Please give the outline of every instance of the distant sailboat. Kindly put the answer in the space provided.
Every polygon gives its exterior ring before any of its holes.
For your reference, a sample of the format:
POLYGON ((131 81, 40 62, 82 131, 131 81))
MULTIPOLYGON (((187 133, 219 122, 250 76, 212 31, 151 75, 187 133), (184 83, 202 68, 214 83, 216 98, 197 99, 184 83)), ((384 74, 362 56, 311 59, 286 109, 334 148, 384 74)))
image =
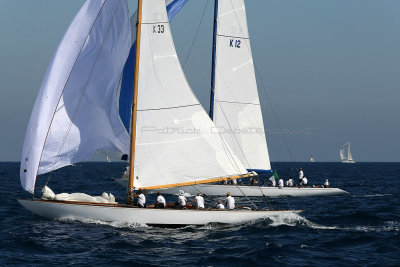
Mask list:
POLYGON ((340 158, 342 163, 356 163, 353 158, 351 153, 350 146, 350 141, 346 143, 340 148, 340 158))
POLYGON ((109 155, 108 157, 107 155, 106 160, 107 162, 111 162, 109 155))
POLYGON ((315 161, 312 155, 310 157, 310 162, 312 163, 316 162, 315 161))

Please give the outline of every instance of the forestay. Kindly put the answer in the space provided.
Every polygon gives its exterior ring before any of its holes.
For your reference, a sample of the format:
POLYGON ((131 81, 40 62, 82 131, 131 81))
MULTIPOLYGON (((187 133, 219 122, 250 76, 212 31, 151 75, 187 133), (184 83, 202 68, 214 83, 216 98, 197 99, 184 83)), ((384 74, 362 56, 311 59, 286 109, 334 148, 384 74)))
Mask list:
POLYGON ((218 0, 217 21, 216 52, 215 69, 214 104, 213 119, 215 124, 246 168, 261 171, 271 169, 258 93, 248 31, 245 7, 243 0, 218 0))
POLYGON ((28 126, 24 143, 20 173, 22 185, 24 189, 33 193, 37 174, 43 174, 67 165, 89 159, 95 151, 103 150, 121 153, 129 153, 129 137, 119 118, 117 107, 116 90, 121 74, 123 66, 128 55, 131 42, 131 32, 129 20, 127 0, 88 0, 82 7, 72 22, 62 40, 48 69, 34 106, 28 126))
POLYGON ((247 173, 244 167, 226 144, 219 134, 212 132, 214 125, 191 90, 186 80, 176 53, 168 21, 164 0, 143 0, 141 35, 139 71, 138 105, 137 109, 136 142, 134 184, 134 188, 154 188, 174 185, 181 183, 207 180, 211 178, 230 176, 247 173))

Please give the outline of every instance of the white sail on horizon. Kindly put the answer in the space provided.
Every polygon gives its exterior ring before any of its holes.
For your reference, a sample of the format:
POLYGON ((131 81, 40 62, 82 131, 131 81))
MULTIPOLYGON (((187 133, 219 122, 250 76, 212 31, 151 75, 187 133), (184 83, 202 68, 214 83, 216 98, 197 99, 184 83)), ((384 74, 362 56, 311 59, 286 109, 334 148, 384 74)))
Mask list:
POLYGON ((339 151, 341 161, 344 163, 355 163, 355 162, 352 156, 350 148, 350 141, 342 145, 342 146, 339 151))

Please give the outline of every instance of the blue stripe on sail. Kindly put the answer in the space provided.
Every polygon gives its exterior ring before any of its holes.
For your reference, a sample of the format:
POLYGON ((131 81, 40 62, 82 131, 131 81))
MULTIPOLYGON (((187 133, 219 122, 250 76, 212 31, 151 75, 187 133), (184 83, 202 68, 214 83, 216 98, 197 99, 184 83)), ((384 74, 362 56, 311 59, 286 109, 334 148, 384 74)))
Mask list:
MULTIPOLYGON (((132 46, 128 57, 123 70, 123 74, 121 84, 119 103, 119 113, 122 121, 124 125, 129 133, 130 126, 131 112, 133 97, 133 89, 134 71, 135 73, 134 64, 135 58, 136 40, 132 46)), ((167 6, 167 12, 169 21, 171 21, 182 8, 188 0, 166 0, 167 6)))
POLYGON ((180 10, 186 3, 189 0, 174 0, 167 4, 167 12, 169 21, 171 21, 176 15, 180 10))
POLYGON ((128 132, 130 128, 131 110, 133 98, 133 82, 134 78, 135 60, 136 40, 132 46, 128 57, 123 70, 123 74, 121 84, 119 103, 119 113, 122 121, 124 125, 128 132))
POLYGON ((272 170, 258 169, 247 169, 248 172, 253 171, 257 172, 258 173, 273 173, 273 172, 272 170))

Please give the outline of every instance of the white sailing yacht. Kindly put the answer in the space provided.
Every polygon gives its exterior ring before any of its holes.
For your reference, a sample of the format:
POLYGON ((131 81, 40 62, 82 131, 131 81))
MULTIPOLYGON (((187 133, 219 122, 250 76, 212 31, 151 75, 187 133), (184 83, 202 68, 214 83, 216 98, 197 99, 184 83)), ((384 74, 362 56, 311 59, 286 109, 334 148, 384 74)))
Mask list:
POLYGON ((133 189, 149 189, 168 188, 228 180, 251 176, 221 137, 211 132, 214 125, 190 89, 177 56, 171 34, 164 0, 138 0, 134 92, 131 126, 132 132, 130 138, 119 117, 117 106, 116 92, 123 66, 129 52, 131 39, 127 0, 87 0, 69 27, 49 67, 32 112, 24 143, 20 174, 22 187, 34 195, 37 176, 89 158, 95 151, 107 151, 123 154, 130 154, 130 170, 128 190, 128 204, 106 203, 78 201, 61 201, 49 199, 18 200, 24 207, 43 217, 52 218, 76 217, 107 221, 125 221, 157 225, 202 225, 213 222, 222 223, 239 223, 298 211, 237 210, 151 209, 132 207, 133 189))
POLYGON ((310 158, 310 162, 313 163, 315 162, 315 160, 313 156, 311 154, 310 158))
POLYGON ((356 163, 353 158, 351 153, 350 146, 350 141, 342 145, 342 146, 339 151, 340 157, 342 163, 356 163))
MULTIPOLYGON (((216 130, 220 133, 248 171, 254 171, 260 174, 272 173, 257 86, 248 30, 245 6, 244 0, 215 0, 214 15, 214 28, 212 62, 210 109, 209 114, 216 126, 216 130)), ((348 193, 338 188, 287 187, 282 188, 267 186, 205 184, 181 188, 186 192, 192 194, 203 193, 207 195, 224 195, 229 190, 233 196, 268 196, 272 197, 287 196, 297 197, 302 196, 327 195, 338 195, 348 193)), ((164 189, 164 193, 177 194, 178 189, 164 189)), ((116 180, 122 184, 127 183, 122 180, 116 180)))

